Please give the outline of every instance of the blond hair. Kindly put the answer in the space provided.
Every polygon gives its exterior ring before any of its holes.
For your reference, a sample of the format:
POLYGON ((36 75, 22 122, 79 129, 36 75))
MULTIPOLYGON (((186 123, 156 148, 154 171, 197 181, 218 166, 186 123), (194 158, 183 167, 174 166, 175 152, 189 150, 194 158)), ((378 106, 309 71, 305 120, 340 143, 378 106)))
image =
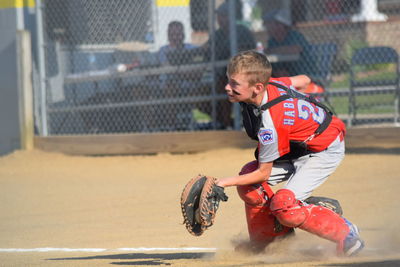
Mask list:
POLYGON ((234 56, 230 61, 227 67, 227 77, 231 76, 235 74, 245 74, 248 78, 249 85, 253 85, 257 83, 261 83, 265 86, 269 80, 271 76, 272 68, 270 63, 265 55, 252 50, 241 52, 234 56))

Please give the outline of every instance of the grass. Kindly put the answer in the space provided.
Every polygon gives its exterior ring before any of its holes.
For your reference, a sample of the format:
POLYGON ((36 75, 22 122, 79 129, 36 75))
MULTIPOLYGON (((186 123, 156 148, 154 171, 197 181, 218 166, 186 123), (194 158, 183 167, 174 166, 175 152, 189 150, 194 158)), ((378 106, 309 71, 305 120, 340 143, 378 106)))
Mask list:
MULTIPOLYGON (((364 82, 373 81, 383 81, 394 80, 396 77, 397 73, 391 68, 387 68, 384 70, 374 70, 358 72, 356 74, 356 81, 364 82)), ((350 75, 351 74, 347 73, 346 74, 336 75, 332 78, 332 81, 330 85, 330 88, 334 89, 343 88, 349 88, 350 86, 350 75)))
MULTIPOLYGON (((394 112, 394 103, 395 93, 390 94, 379 94, 356 96, 356 104, 362 106, 356 111, 360 114, 381 114, 394 112)), ((361 82, 395 80, 397 74, 391 65, 383 68, 368 70, 361 70, 355 73, 356 81, 361 82)), ((339 97, 332 97, 328 100, 334 108, 337 114, 349 114, 349 96, 341 96, 339 97)), ((338 89, 346 89, 350 88, 350 77, 349 73, 340 75, 336 75, 330 85, 330 90, 333 92, 338 89)))
MULTIPOLYGON (((394 112, 394 101, 395 93, 391 94, 381 95, 376 95, 372 96, 368 95, 358 96, 356 99, 356 105, 363 105, 358 110, 358 114, 381 114, 394 112)), ((333 107, 337 114, 349 114, 349 96, 341 96, 339 97, 330 97, 329 102, 333 107)))
POLYGON ((198 109, 193 109, 192 112, 194 120, 199 123, 204 123, 209 122, 211 121, 211 117, 207 114, 202 112, 198 109))

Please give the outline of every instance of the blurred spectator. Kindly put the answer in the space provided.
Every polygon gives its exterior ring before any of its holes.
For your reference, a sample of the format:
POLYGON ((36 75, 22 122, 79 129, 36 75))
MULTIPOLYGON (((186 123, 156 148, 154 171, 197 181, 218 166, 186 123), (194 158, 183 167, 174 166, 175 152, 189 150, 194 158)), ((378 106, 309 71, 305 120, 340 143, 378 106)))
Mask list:
MULTIPOLYGON (((158 54, 160 65, 178 65, 187 64, 192 63, 193 55, 189 52, 198 46, 183 42, 185 38, 184 29, 184 25, 179 21, 171 21, 168 25, 167 36, 168 34, 168 44, 161 47, 158 54)), ((187 73, 175 73, 173 74, 165 74, 160 76, 161 86, 166 91, 165 94, 170 96, 187 95, 189 90, 194 87, 191 75, 187 73)))
MULTIPOLYGON (((230 58, 230 47, 229 24, 229 5, 227 1, 226 1, 220 5, 216 11, 219 28, 215 33, 214 37, 215 39, 215 51, 217 60, 225 60, 230 58)), ((256 47, 256 43, 254 37, 252 33, 247 27, 240 23, 242 16, 242 5, 240 0, 235 1, 236 28, 237 42, 237 47, 238 51, 242 51, 254 49, 256 47)), ((210 46, 210 40, 206 43, 210 46)))
MULTIPOLYGON (((198 46, 183 42, 185 38, 184 29, 184 25, 179 21, 173 21, 168 24, 167 34, 168 36, 168 44, 161 47, 158 54, 160 65, 179 65, 193 63, 194 55, 191 51, 198 46)), ((158 94, 163 97, 170 98, 182 97, 195 94, 194 93, 199 85, 199 81, 201 77, 201 73, 195 72, 188 72, 183 70, 173 73, 159 75, 161 92, 158 94)), ((166 123, 173 129, 187 129, 190 125, 193 106, 191 103, 181 103, 177 104, 167 104, 165 111, 167 112, 166 117, 172 118, 166 123)))
MULTIPOLYGON (((230 30, 229 11, 229 5, 227 1, 225 1, 216 9, 217 20, 219 27, 214 34, 201 48, 204 52, 207 59, 211 59, 211 44, 212 38, 214 38, 215 46, 215 60, 228 60, 231 56, 230 30)), ((250 50, 256 48, 256 43, 253 34, 247 27, 240 23, 242 16, 242 5, 240 0, 236 0, 235 3, 236 26, 237 46, 238 51, 250 50)), ((217 103, 217 119, 220 128, 231 128, 233 124, 231 117, 231 103, 225 99, 217 103)), ((216 69, 216 75, 215 79, 216 83, 216 92, 219 94, 225 94, 224 88, 227 82, 226 71, 226 67, 222 67, 216 69)), ((212 109, 209 107, 204 111, 210 114, 212 109)))
MULTIPOLYGON (((173 64, 180 60, 184 61, 188 59, 182 58, 185 50, 190 50, 196 47, 196 46, 188 43, 184 43, 185 36, 184 31, 184 25, 179 21, 173 21, 168 24, 167 36, 168 34, 168 44, 161 47, 159 51, 159 61, 162 65, 169 64, 173 64), (178 54, 181 53, 181 55, 178 54)), ((189 55, 186 56, 189 57, 189 55)))
POLYGON ((301 59, 291 62, 280 62, 272 64, 273 73, 272 74, 274 77, 291 76, 299 74, 305 74, 309 73, 311 57, 311 46, 304 36, 299 32, 292 28, 292 23, 289 10, 285 9, 276 9, 267 13, 263 16, 264 24, 267 30, 268 34, 267 50, 266 51, 267 54, 299 54, 301 59))

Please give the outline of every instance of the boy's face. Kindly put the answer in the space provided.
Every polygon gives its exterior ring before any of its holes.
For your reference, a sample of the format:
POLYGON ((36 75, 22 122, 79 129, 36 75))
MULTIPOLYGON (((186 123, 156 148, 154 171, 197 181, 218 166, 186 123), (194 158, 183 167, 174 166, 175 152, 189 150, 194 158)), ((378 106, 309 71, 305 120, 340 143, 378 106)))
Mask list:
POLYGON ((238 74, 233 74, 230 76, 228 76, 228 82, 226 86, 225 85, 225 90, 228 96, 228 100, 233 103, 236 102, 252 102, 252 100, 255 96, 255 93, 256 85, 250 86, 247 78, 245 74, 237 73, 238 74))

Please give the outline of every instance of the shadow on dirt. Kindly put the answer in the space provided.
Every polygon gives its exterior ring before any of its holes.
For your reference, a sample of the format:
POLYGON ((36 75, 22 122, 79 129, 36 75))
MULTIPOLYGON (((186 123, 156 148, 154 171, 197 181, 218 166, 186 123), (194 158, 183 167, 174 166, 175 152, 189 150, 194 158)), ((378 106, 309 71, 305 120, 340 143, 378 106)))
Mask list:
POLYGON ((329 264, 317 265, 320 266, 339 267, 387 267, 400 266, 400 260, 385 260, 383 261, 372 261, 368 262, 348 263, 342 263, 338 264, 338 263, 333 264, 329 264))
MULTIPOLYGON (((191 253, 186 253, 139 253, 119 254, 103 255, 83 257, 53 258, 45 259, 51 261, 75 261, 98 260, 115 260, 108 264, 117 265, 145 266, 174 265, 177 263, 171 263, 167 261, 180 260, 186 260, 191 259, 196 260, 204 260, 205 266, 209 265, 206 261, 212 261, 217 253, 213 252, 201 252, 191 253)), ((400 266, 400 259, 392 259, 394 260, 368 261, 342 263, 320 264, 314 261, 312 266, 329 267, 385 267, 400 266)), ((257 261, 238 263, 233 265, 230 263, 227 265, 222 264, 221 266, 237 267, 258 266, 258 265, 263 266, 275 263, 267 263, 263 261, 257 261)), ((292 264, 296 267, 296 262, 287 262, 283 261, 280 263, 292 264)), ((81 262, 78 266, 83 266, 81 262)), ((303 266, 304 262, 299 265, 303 266)))
POLYGON ((63 261, 67 261, 74 260, 78 261, 89 260, 99 260, 103 259, 114 260, 136 260, 134 261, 130 261, 112 262, 109 264, 120 265, 134 265, 138 266, 142 265, 146 266, 147 265, 151 266, 162 265, 172 265, 166 261, 170 260, 191 259, 209 259, 215 256, 215 252, 197 252, 195 253, 155 253, 153 254, 139 253, 119 254, 103 255, 84 257, 53 258, 46 260, 63 261))

